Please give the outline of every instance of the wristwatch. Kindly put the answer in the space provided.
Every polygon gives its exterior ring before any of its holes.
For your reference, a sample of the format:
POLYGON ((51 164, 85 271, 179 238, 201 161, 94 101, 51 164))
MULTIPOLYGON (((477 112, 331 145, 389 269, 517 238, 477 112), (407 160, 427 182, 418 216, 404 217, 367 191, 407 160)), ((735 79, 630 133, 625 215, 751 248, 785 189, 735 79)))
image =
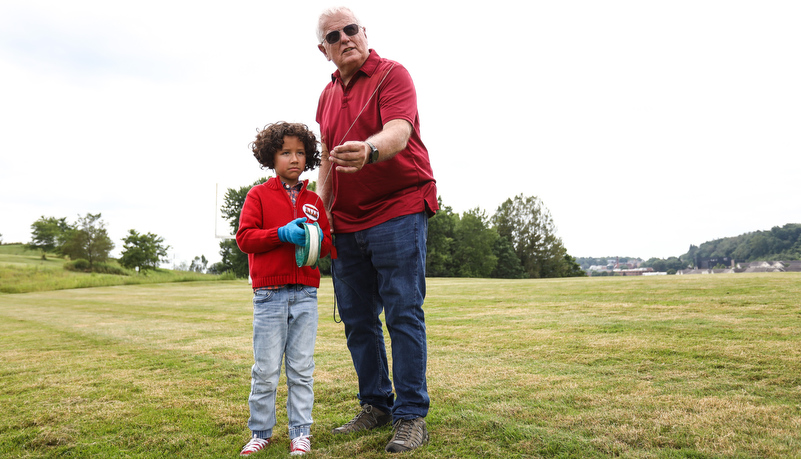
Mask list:
POLYGON ((379 157, 379 151, 371 142, 367 141, 364 142, 369 146, 370 150, 370 152, 368 156, 366 164, 369 164, 377 162, 379 157))

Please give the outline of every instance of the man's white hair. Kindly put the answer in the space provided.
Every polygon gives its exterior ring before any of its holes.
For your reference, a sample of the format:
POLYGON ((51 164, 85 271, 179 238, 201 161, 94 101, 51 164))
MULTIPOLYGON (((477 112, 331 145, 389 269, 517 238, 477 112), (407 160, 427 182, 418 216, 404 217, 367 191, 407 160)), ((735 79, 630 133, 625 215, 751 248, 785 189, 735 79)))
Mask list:
POLYGON ((353 12, 348 7, 341 6, 326 9, 321 14, 318 20, 317 33, 317 39, 318 43, 323 43, 325 31, 324 29, 325 25, 330 18, 339 14, 347 14, 352 17, 356 24, 362 26, 362 24, 353 12))

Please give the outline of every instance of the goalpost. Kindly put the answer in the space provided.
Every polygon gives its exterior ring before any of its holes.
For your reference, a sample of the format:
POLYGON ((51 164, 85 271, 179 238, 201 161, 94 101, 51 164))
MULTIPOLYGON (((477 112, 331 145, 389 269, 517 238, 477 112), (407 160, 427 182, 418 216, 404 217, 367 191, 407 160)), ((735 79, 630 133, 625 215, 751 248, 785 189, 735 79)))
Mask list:
POLYGON ((214 228, 215 238, 224 240, 235 238, 235 235, 231 234, 230 225, 221 215, 221 209, 224 203, 225 193, 228 188, 223 187, 221 192, 219 183, 215 183, 215 196, 214 219, 214 228))

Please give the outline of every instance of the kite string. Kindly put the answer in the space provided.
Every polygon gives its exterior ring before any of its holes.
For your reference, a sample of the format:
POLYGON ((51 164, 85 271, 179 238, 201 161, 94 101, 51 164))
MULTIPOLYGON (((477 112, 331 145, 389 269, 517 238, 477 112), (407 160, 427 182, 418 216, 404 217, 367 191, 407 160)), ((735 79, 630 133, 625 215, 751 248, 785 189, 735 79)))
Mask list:
MULTIPOLYGON (((395 65, 394 61, 361 109, 346 132, 343 136, 338 145, 341 145, 362 114, 385 80, 395 65)), ((332 171, 336 166, 332 164, 322 182, 317 189, 323 189, 324 185, 327 181, 332 171)), ((319 201, 319 193, 316 205, 319 201)), ((333 200, 331 200, 331 207, 333 203, 333 200)), ((331 209, 325 209, 327 211, 331 209)))
MULTIPOLYGON (((343 136, 339 143, 341 145, 366 108, 396 64, 393 62, 364 105, 353 121, 349 128, 343 136)), ((318 190, 323 188, 335 166, 332 164, 322 182, 318 186, 318 190)), ((337 311, 336 292, 334 292, 333 315, 333 319, 335 323, 340 323, 342 322, 337 320, 337 311)), ((318 197, 315 206, 319 203, 320 198, 318 192, 318 197)), ((333 203, 333 199, 332 197, 330 206, 332 207, 333 203)), ((331 209, 323 209, 327 212, 331 209)))

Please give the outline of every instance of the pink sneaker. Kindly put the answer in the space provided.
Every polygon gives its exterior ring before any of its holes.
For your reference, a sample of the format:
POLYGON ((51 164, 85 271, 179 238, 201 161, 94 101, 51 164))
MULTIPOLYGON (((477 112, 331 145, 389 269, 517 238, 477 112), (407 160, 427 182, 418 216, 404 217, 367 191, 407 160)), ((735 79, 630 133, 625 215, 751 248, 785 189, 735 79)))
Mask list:
POLYGON ((245 445, 240 453, 240 456, 248 456, 259 451, 269 445, 272 439, 266 439, 254 437, 245 445))
POLYGON ((310 452, 311 447, 310 440, 310 436, 304 436, 302 435, 291 440, 290 447, 290 455, 303 455, 310 452))

